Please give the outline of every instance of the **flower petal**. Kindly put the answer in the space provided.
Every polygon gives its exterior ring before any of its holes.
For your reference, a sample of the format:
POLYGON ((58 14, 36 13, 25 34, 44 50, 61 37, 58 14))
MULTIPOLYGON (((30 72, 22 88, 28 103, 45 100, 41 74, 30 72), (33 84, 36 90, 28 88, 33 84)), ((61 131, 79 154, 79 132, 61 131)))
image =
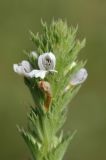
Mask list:
POLYGON ((44 55, 40 55, 38 58, 38 65, 41 71, 42 70, 46 70, 44 64, 43 63, 43 59, 44 55))
POLYGON ((33 70, 29 73, 28 74, 30 78, 34 78, 33 77, 37 78, 40 77, 38 78, 44 79, 46 75, 48 72, 49 71, 39 70, 33 70))
POLYGON ((25 60, 24 60, 18 65, 21 66, 22 66, 25 71, 26 72, 30 72, 31 70, 31 66, 29 62, 25 60))
POLYGON ((88 74, 86 69, 85 68, 81 68, 77 73, 73 75, 70 81, 71 86, 72 85, 76 85, 81 84, 87 79, 88 74))
POLYGON ((49 72, 54 73, 52 72, 56 73, 59 71, 53 70, 49 70, 49 72))
POLYGON ((38 65, 41 71, 42 70, 54 70, 56 62, 56 59, 53 53, 49 52, 50 53, 45 53, 39 56, 38 61, 38 65))
POLYGON ((19 64, 14 64, 13 67, 14 72, 15 72, 20 75, 24 75, 24 71, 23 67, 18 65, 19 64))
POLYGON ((22 75, 26 77, 30 76, 28 74, 31 70, 31 66, 29 62, 25 60, 22 61, 22 62, 18 64, 14 64, 13 67, 14 72, 15 72, 20 75, 22 75))

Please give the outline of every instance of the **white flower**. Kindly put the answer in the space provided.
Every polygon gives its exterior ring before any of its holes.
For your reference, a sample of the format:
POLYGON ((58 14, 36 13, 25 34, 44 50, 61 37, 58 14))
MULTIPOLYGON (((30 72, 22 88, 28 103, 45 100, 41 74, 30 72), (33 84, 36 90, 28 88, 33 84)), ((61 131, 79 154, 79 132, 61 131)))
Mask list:
POLYGON ((32 70, 29 74, 30 79, 31 78, 36 77, 34 78, 39 78, 44 79, 46 75, 48 72, 49 71, 37 70, 32 70))
POLYGON ((49 52, 50 53, 45 53, 39 56, 38 59, 38 65, 40 70, 31 70, 33 71, 29 73, 29 74, 31 78, 34 77, 38 78, 39 77, 42 79, 44 79, 46 75, 50 72, 53 72, 51 73, 56 72, 58 71, 54 70, 56 63, 56 59, 53 53, 49 52))
POLYGON ((45 53, 39 56, 38 61, 38 65, 40 69, 40 70, 44 70, 53 71, 55 67, 56 61, 56 59, 53 53, 49 52, 50 53, 45 53))
POLYGON ((14 64, 13 67, 13 69, 17 74, 22 75, 26 77, 29 77, 29 73, 30 73, 32 69, 30 63, 28 61, 24 60, 22 62, 18 64, 14 64))
POLYGON ((88 74, 86 69, 85 68, 81 68, 78 72, 77 70, 77 74, 76 72, 71 78, 70 83, 71 85, 75 85, 82 84, 87 78, 88 74))
POLYGON ((67 92, 71 87, 71 86, 75 86, 79 84, 82 84, 87 78, 88 74, 86 69, 84 68, 82 68, 74 74, 71 78, 70 82, 65 88, 63 94, 67 92))
POLYGON ((32 78, 34 77, 36 78, 41 77, 39 78, 44 79, 46 75, 50 72, 56 72, 58 71, 54 70, 56 62, 56 59, 53 53, 49 52, 51 53, 45 53, 39 56, 38 58, 38 62, 39 70, 37 69, 32 70, 32 68, 29 62, 24 60, 25 61, 23 61, 19 64, 14 64, 13 67, 14 71, 17 73, 26 77, 32 78))

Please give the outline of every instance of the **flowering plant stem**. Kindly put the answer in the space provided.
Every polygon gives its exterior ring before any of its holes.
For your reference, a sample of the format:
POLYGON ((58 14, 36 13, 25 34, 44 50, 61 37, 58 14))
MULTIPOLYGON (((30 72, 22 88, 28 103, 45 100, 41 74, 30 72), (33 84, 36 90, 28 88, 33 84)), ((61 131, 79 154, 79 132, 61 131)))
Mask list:
POLYGON ((77 59, 79 52, 85 45, 85 39, 81 42, 76 39, 77 28, 68 27, 67 22, 63 22, 61 19, 57 21, 52 21, 51 25, 48 27, 46 23, 42 22, 42 26, 43 32, 41 35, 30 32, 32 42, 34 43, 36 52, 34 51, 27 54, 27 60, 22 61, 20 64, 14 64, 13 68, 16 73, 23 75, 25 83, 29 89, 33 98, 35 105, 30 107, 30 113, 27 114, 28 124, 27 131, 22 128, 18 127, 19 131, 23 137, 31 153, 33 160, 62 160, 67 149, 67 148, 71 141, 75 133, 69 133, 65 135, 61 129, 66 121, 67 113, 67 106, 72 99, 78 91, 82 83, 86 80, 87 76, 87 72, 85 68, 83 68, 86 63, 77 59))

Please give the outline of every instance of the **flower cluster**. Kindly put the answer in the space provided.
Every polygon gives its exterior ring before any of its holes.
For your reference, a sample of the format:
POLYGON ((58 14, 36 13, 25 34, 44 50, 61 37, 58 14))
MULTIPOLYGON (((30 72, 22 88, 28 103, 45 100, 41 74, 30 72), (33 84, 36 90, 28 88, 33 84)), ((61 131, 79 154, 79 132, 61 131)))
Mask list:
MULTIPOLYGON (((34 52, 31 52, 31 57, 32 55, 33 59, 37 59, 38 63, 38 65, 39 69, 36 69, 32 68, 31 64, 28 61, 24 60, 20 63, 19 64, 15 64, 13 65, 13 69, 17 74, 22 75, 28 78, 34 78, 32 77, 44 79, 47 74, 50 73, 57 73, 57 71, 55 69, 56 64, 56 60, 55 56, 52 52, 48 52, 43 54, 38 57, 36 53, 36 52, 32 51, 34 52)), ((87 78, 88 74, 86 69, 84 68, 82 68, 76 72, 71 78, 70 81, 70 85, 74 86, 80 84, 82 84, 87 78)), ((72 65, 71 66, 71 70, 75 65, 76 67, 76 63, 74 61, 72 65)))
MULTIPOLYGON (((20 63, 18 64, 14 64, 13 67, 14 70, 17 74, 22 75, 26 77, 33 78, 33 77, 38 78, 44 79, 45 77, 48 73, 53 73, 58 71, 54 70, 55 68, 56 63, 56 59, 53 53, 49 52, 50 53, 45 53, 39 56, 38 59, 38 65, 39 69, 36 69, 32 68, 31 64, 28 61, 24 60, 20 63)), ((35 52, 31 52, 32 56, 35 58, 37 58, 37 56, 35 52)))

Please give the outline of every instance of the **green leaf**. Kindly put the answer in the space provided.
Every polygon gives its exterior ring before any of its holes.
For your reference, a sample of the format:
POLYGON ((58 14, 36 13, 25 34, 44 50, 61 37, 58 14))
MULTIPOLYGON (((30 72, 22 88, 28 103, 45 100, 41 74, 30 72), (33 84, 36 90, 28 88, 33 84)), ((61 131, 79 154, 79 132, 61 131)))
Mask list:
POLYGON ((61 144, 56 145, 58 146, 52 150, 51 153, 48 154, 48 160, 61 160, 63 157, 66 151, 68 146, 73 138, 76 132, 76 130, 71 136, 70 134, 68 135, 64 138, 63 139, 60 143, 61 144))

